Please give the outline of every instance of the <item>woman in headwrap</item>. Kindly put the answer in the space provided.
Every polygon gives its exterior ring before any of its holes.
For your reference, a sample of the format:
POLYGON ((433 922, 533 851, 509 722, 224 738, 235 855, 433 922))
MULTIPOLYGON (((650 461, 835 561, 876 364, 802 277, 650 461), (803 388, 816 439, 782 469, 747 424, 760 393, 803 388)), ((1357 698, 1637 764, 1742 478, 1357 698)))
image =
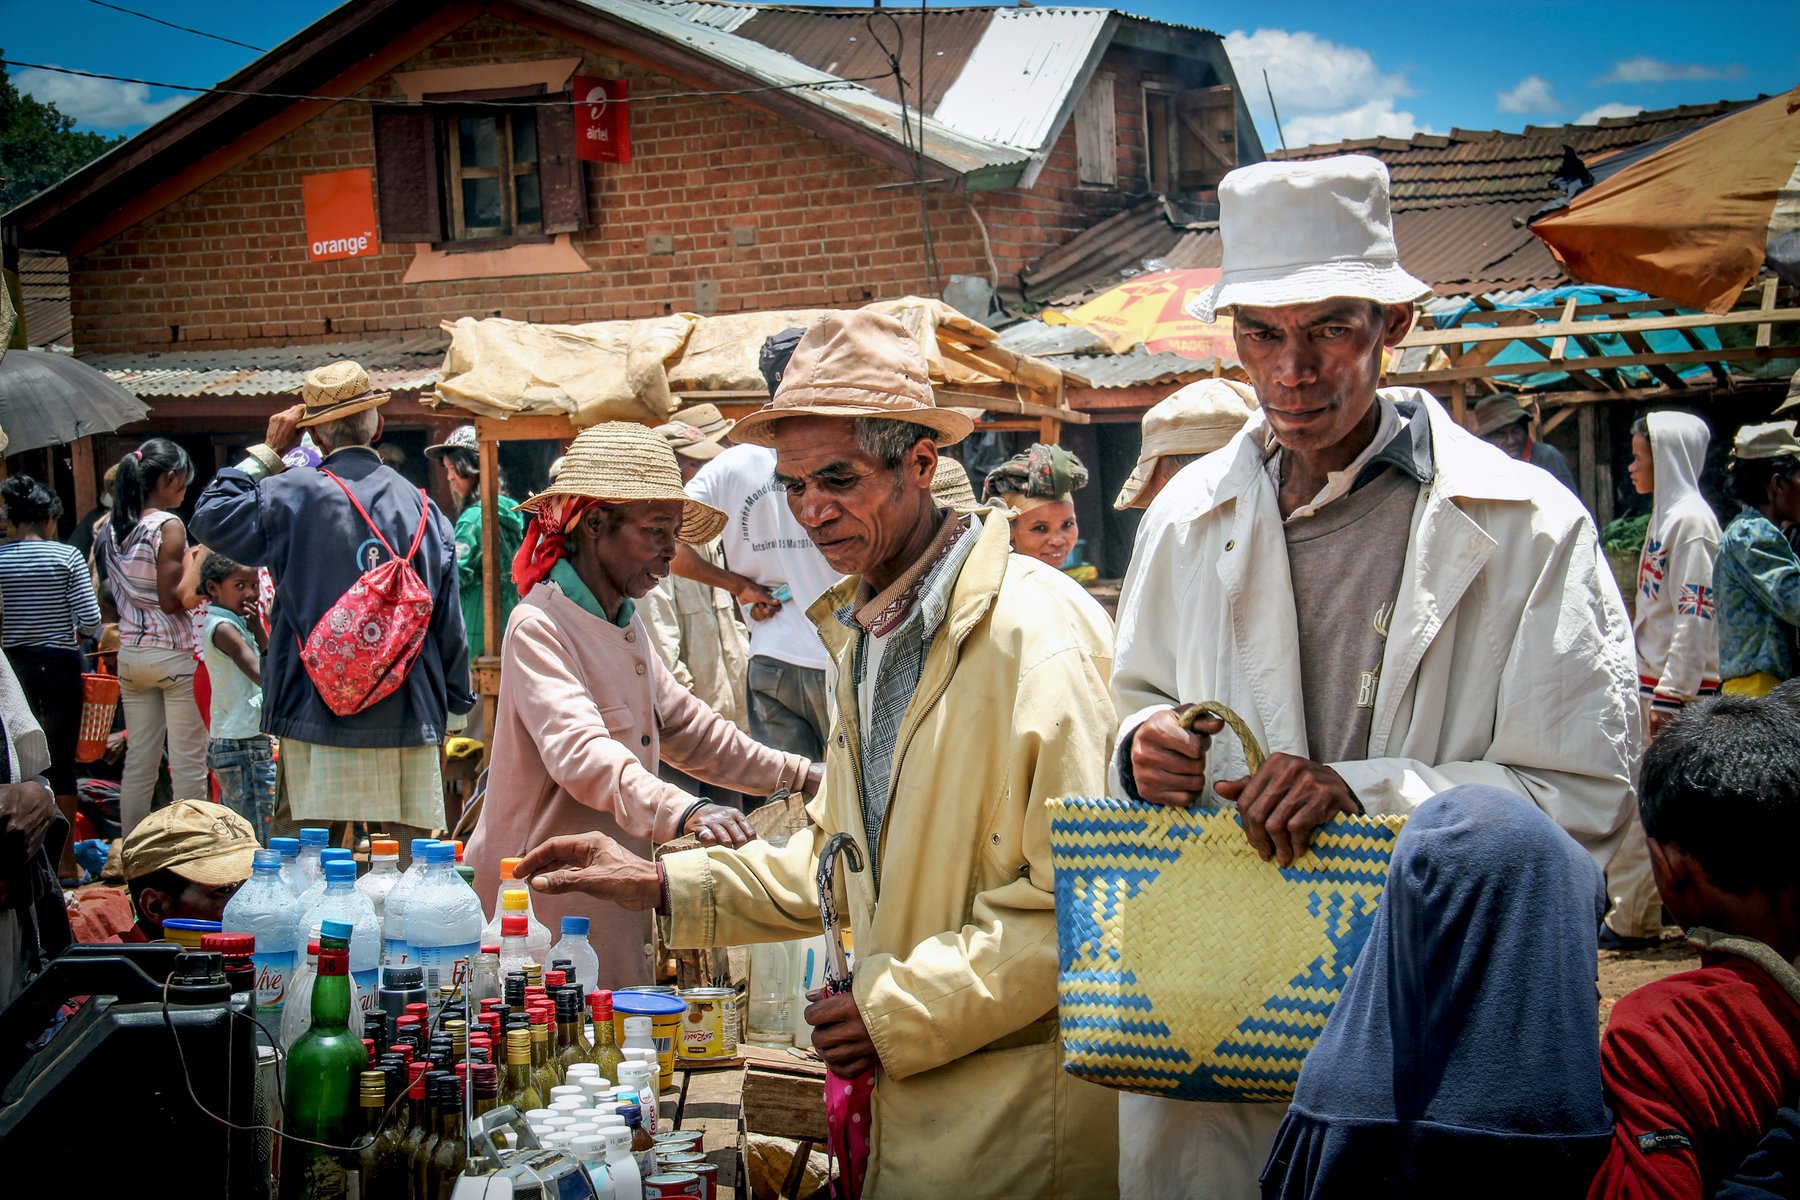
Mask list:
POLYGON ((1613 1122, 1604 1102, 1600 1072, 1596 930, 1606 903, 1599 867, 1547 815, 1513 791, 1469 785, 1440 795, 1418 808, 1397 841, 1375 924, 1341 998, 1305 1063, 1261 1181, 1264 1198, 1491 1196, 1582 1197, 1608 1149, 1613 1122))
MULTIPOLYGON (((801 757, 774 751, 754 741, 679 684, 656 653, 635 605, 669 570, 677 542, 704 543, 719 533, 725 514, 685 496, 674 452, 660 435, 641 425, 608 422, 579 433, 551 487, 519 506, 532 516, 512 569, 522 597, 507 625, 486 803, 465 853, 485 906, 494 911, 501 858, 519 855, 555 836, 599 830, 647 858, 653 845, 693 832, 704 845, 738 845, 755 835, 741 813, 696 797, 657 778, 663 760, 702 781, 749 794, 815 790, 822 770, 801 757)), ((651 983, 650 916, 572 894, 535 896, 535 914, 554 931, 563 916, 589 916, 605 988, 651 983)))
POLYGON ((988 473, 984 481, 983 502, 999 501, 1008 510, 1014 550, 1061 569, 1081 535, 1071 494, 1088 483, 1088 470, 1073 453, 1055 445, 1035 444, 988 473))

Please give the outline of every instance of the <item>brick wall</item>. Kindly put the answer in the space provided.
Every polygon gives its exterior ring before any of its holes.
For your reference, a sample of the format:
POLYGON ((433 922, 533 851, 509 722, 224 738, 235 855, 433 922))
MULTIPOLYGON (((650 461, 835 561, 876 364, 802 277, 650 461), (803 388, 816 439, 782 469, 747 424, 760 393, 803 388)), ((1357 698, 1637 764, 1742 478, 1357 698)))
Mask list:
MULTIPOLYGON (((364 104, 337 104, 201 188, 71 263, 76 345, 85 353, 166 349, 172 344, 216 348, 386 336, 466 315, 562 322, 636 318, 696 307, 697 284, 715 283, 718 312, 841 304, 927 291, 919 200, 906 175, 760 110, 720 98, 656 98, 695 88, 486 15, 451 33, 400 68, 410 70, 581 56, 584 74, 628 79, 634 103, 631 164, 586 164, 590 228, 574 237, 591 273, 404 284, 412 248, 387 245, 374 257, 313 264, 306 256, 300 179, 307 174, 373 164, 369 109, 364 104), (672 238, 673 253, 650 253, 652 234, 672 238), (738 230, 754 230, 754 244, 739 245, 738 230)), ((1006 288, 1022 266, 1130 201, 1142 177, 1141 113, 1128 56, 1114 53, 1107 68, 1119 73, 1120 192, 1078 186, 1072 121, 1032 188, 958 196, 934 188, 927 202, 941 275, 997 273, 1006 288)), ((360 94, 385 101, 404 98, 386 77, 360 94)))

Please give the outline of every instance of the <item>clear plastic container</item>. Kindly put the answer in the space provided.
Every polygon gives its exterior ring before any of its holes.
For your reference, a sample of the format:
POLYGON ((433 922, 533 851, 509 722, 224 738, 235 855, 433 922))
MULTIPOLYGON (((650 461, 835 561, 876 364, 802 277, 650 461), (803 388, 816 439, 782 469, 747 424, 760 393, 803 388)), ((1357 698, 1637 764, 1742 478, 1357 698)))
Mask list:
POLYGON ((425 851, 435 843, 433 839, 415 838, 410 841, 411 863, 388 893, 384 907, 382 960, 384 965, 402 965, 408 961, 408 949, 405 934, 405 908, 407 899, 425 872, 425 851))
MULTIPOLYGON (((316 937, 307 944, 305 956, 289 981, 287 992, 288 1000, 282 1010, 279 1034, 281 1048, 284 1055, 300 1037, 307 1032, 311 1024, 311 1002, 318 952, 318 942, 316 937)), ((350 979, 351 1012, 366 1011, 361 992, 353 975, 350 979)))
POLYGON ((390 838, 373 838, 370 843, 370 870, 357 881, 356 886, 369 900, 379 922, 385 921, 385 902, 388 894, 401 878, 398 866, 398 841, 390 838))
POLYGON ((222 913, 221 926, 224 932, 249 933, 257 939, 252 957, 256 973, 256 1006, 259 1016, 270 1017, 281 1013, 289 984, 297 968, 301 942, 298 930, 299 912, 296 898, 282 878, 283 860, 277 849, 255 851, 251 878, 234 894, 222 913))
POLYGON ((320 873, 313 878, 306 891, 300 895, 302 911, 310 909, 324 891, 325 883, 323 866, 331 862, 350 862, 354 868, 354 854, 348 849, 336 847, 326 847, 319 852, 320 873))
POLYGON ((561 937, 549 951, 549 960, 569 959, 573 969, 573 981, 579 984, 583 998, 599 987, 600 964, 598 955, 589 940, 590 918, 578 916, 566 916, 561 919, 561 937))
POLYGON ((327 859, 324 864, 324 876, 319 896, 302 914, 298 927, 308 941, 317 940, 324 920, 338 920, 353 925, 349 958, 349 973, 354 988, 359 993, 360 1003, 353 1011, 365 1013, 378 1010, 378 974, 381 950, 380 927, 369 901, 355 886, 356 864, 342 859, 327 859))
POLYGON ((750 974, 744 1040, 760 1046, 785 1048, 793 1043, 794 1022, 792 1010, 795 942, 753 944, 749 949, 750 974))
POLYGON ((523 912, 528 920, 529 932, 527 941, 533 960, 540 966, 547 966, 551 957, 552 933, 534 914, 528 888, 513 878, 513 871, 519 859, 507 858, 502 860, 500 885, 493 917, 483 928, 481 939, 483 944, 498 944, 501 935, 500 922, 506 912, 523 912))
POLYGON ((309 882, 298 865, 299 839, 291 837, 271 837, 268 844, 270 849, 279 853, 281 857, 281 877, 284 883, 296 897, 305 891, 309 882))
MULTIPOLYGON (((432 995, 441 985, 467 982, 481 945, 482 911, 479 897, 454 873, 454 846, 438 841, 425 848, 425 870, 411 893, 405 898, 404 920, 407 961, 424 967, 426 991, 432 995)), ((398 887, 389 897, 390 910, 399 891, 398 887)))
POLYGON ((320 879, 322 871, 322 852, 330 843, 330 832, 328 828, 304 827, 299 830, 299 850, 296 867, 306 880, 308 888, 320 879))

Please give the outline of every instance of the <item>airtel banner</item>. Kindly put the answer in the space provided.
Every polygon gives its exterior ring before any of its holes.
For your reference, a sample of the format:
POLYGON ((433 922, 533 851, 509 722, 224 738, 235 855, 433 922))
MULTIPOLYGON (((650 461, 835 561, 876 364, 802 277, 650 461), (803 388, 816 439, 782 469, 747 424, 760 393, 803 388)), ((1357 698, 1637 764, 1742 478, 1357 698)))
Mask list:
POLYGON ((303 177, 305 222, 309 259, 315 262, 373 256, 379 252, 376 230, 371 170, 366 167, 303 177))
POLYGON ((629 109, 627 81, 577 76, 571 81, 575 98, 575 119, 578 158, 591 161, 630 163, 629 109))

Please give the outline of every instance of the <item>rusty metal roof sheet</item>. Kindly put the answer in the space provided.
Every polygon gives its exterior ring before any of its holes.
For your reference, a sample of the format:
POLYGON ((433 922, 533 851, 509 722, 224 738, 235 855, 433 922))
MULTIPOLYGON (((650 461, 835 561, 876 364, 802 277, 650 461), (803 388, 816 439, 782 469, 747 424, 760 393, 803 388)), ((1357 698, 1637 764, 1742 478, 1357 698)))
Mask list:
MULTIPOLYGON (((909 105, 920 104, 919 73, 920 14, 916 8, 848 11, 827 9, 758 8, 750 19, 735 27, 734 32, 787 54, 820 71, 843 78, 864 79, 866 87, 889 100, 898 101, 900 92, 891 73, 890 52, 898 52, 909 105)), ((933 8, 925 19, 924 109, 935 117, 946 90, 962 74, 972 52, 993 19, 993 9, 941 11, 933 8)))
POLYGON ((71 348, 72 322, 68 265, 65 256, 22 251, 19 260, 18 278, 21 302, 20 311, 29 347, 71 348))
POLYGON ((298 396, 306 373, 326 362, 349 357, 365 367, 376 390, 416 392, 436 383, 448 342, 442 331, 434 330, 402 338, 232 350, 193 351, 177 349, 155 352, 86 356, 82 359, 140 398, 180 396, 298 396))
MULTIPOLYGON (((1196 360, 1169 353, 1147 353, 1141 345, 1124 354, 1111 354, 1102 339, 1079 326, 1053 325, 1038 320, 1023 320, 1001 330, 997 342, 1003 348, 1042 359, 1071 375, 1086 379, 1087 385, 1097 388, 1121 388, 1168 382, 1183 382, 1212 374, 1213 360, 1196 360)), ((1229 358, 1224 365, 1236 365, 1229 358)))

